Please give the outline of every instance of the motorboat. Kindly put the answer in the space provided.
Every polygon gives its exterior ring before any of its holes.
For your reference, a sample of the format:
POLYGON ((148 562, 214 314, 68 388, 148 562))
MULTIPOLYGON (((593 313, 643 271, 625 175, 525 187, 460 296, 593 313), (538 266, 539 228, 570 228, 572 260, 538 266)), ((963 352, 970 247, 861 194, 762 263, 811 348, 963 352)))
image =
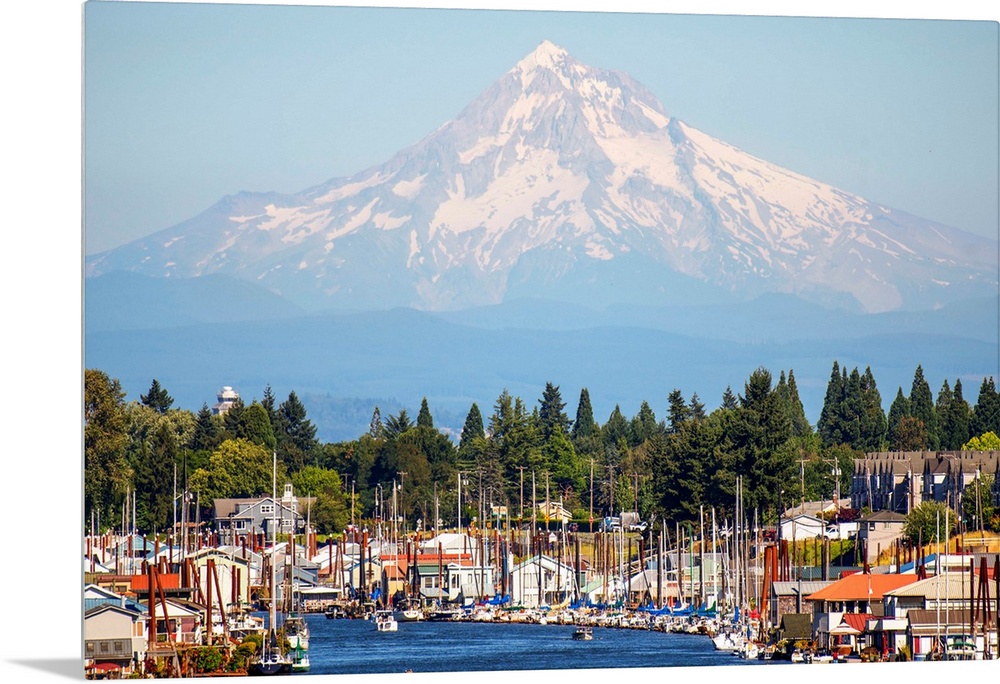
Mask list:
POLYGON ((398 623, 394 618, 392 611, 377 611, 374 616, 374 621, 377 631, 382 632, 393 632, 398 631, 398 623))
POLYGON ((593 639, 593 629, 588 626, 579 626, 574 630, 572 637, 575 640, 580 640, 585 641, 593 639))

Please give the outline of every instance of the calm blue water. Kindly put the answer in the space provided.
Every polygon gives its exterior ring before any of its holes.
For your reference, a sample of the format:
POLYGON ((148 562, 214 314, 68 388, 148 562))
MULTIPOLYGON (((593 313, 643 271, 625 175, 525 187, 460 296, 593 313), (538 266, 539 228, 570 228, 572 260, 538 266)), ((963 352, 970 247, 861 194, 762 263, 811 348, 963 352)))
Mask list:
POLYGON ((310 642, 310 674, 357 674, 406 672, 441 672, 591 668, 617 668, 764 664, 764 661, 744 661, 730 654, 716 651, 707 636, 595 627, 593 641, 572 640, 573 626, 466 622, 403 622, 396 633, 379 633, 370 621, 344 619, 330 620, 321 614, 309 614, 310 642))

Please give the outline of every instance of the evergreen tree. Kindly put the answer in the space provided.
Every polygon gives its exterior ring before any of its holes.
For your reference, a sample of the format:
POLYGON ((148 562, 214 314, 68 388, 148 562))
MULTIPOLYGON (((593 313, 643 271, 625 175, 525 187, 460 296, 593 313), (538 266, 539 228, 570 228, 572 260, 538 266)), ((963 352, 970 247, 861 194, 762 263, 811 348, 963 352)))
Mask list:
POLYGON ((705 409, 705 405, 701 402, 697 393, 695 392, 691 397, 689 404, 689 415, 692 420, 699 421, 704 420, 707 416, 705 409))
POLYGON ((213 451, 223 440, 221 421, 213 415, 206 402, 197 414, 195 429, 188 447, 194 451, 213 451))
POLYGON ((145 442, 140 446, 140 455, 135 467, 136 509, 136 517, 139 528, 147 532, 167 530, 172 520, 174 464, 179 453, 176 439, 168 423, 160 422, 152 435, 148 447, 145 442))
POLYGON ((887 437, 890 449, 895 451, 904 450, 901 449, 903 430, 903 419, 909 417, 911 413, 909 399, 903 394, 901 386, 899 387, 895 398, 890 407, 887 424, 887 437))
POLYGON ((838 443, 845 444, 853 448, 858 448, 862 440, 861 428, 864 411, 864 405, 861 376, 856 366, 848 376, 844 385, 844 394, 837 417, 841 439, 838 443))
POLYGON ((306 416, 306 410, 294 391, 290 391, 288 398, 277 408, 277 428, 275 432, 278 445, 278 457, 288 468, 289 472, 293 473, 308 465, 313 465, 318 445, 316 438, 316 427, 306 416))
POLYGON ((959 450, 970 438, 971 409, 963 395, 961 380, 956 379, 949 407, 941 428, 942 438, 941 448, 948 450, 959 450))
POLYGON ((947 432, 948 428, 947 422, 950 411, 950 405, 953 399, 953 395, 949 381, 945 377, 934 404, 934 412, 938 427, 939 448, 947 450, 948 436, 947 432))
POLYGON ((542 441, 546 443, 557 430, 567 435, 570 431, 572 424, 569 418, 564 412, 565 404, 562 400, 558 385, 554 386, 551 382, 547 382, 540 403, 538 418, 542 441))
POLYGON ((853 446, 860 451, 867 451, 871 452, 882 450, 886 440, 887 432, 887 425, 886 416, 882 407, 882 400, 870 367, 866 367, 866 371, 861 379, 861 409, 859 443, 853 446))
POLYGON ((223 425, 226 439, 237 439, 242 437, 243 414, 246 409, 244 401, 238 396, 233 402, 231 407, 223 414, 223 425))
POLYGON ((938 450, 939 444, 937 425, 932 394, 929 385, 924 377, 922 366, 918 364, 914 377, 909 398, 910 404, 910 415, 922 423, 926 434, 927 442, 924 448, 934 451, 938 450))
POLYGON ((467 415, 460 437, 460 448, 464 447, 474 439, 479 438, 485 438, 485 432, 481 412, 477 404, 474 401, 467 415))
POLYGON ((467 415, 460 437, 458 452, 459 467, 470 470, 481 457, 486 447, 486 438, 482 415, 478 406, 474 401, 467 415))
POLYGON ((542 447, 544 460, 551 464, 553 480, 566 501, 584 489, 584 474, 582 466, 579 462, 571 441, 561 427, 556 426, 555 430, 542 447))
POLYGON ((383 438, 384 428, 381 418, 380 408, 377 404, 374 409, 369 428, 369 434, 372 439, 379 439, 383 438))
POLYGON ((599 428, 594 418, 591 402, 588 389, 585 386, 581 391, 576 414, 576 418, 573 425, 571 436, 575 443, 581 437, 588 437, 598 432, 599 428))
POLYGON ((733 393, 730 386, 727 385, 727 387, 723 394, 720 408, 724 410, 734 410, 739 407, 737 398, 733 393))
POLYGON ((737 455, 736 474, 745 475, 746 504, 748 508, 757 507, 764 509, 778 505, 778 492, 790 481, 794 481, 795 469, 795 455, 787 446, 791 436, 791 423, 777 395, 772 389, 772 376, 765 368, 757 368, 745 384, 745 391, 732 426, 733 447, 737 455))
POLYGON ((146 395, 140 395, 140 399, 142 404, 151 408, 161 414, 165 414, 169 410, 173 403, 173 398, 160 385, 157 379, 153 378, 150 389, 146 395))
POLYGON ((971 425, 972 436, 980 436, 988 432, 1000 433, 1000 396, 995 385, 994 378, 991 376, 983 379, 976 404, 973 410, 971 425))
POLYGON ((602 428, 603 437, 603 441, 606 446, 617 448, 621 444, 627 444, 628 436, 628 422, 623 415, 620 408, 617 404, 610 415, 608 420, 602 428))
POLYGON ((782 370, 777 388, 779 396, 786 407, 792 427, 792 436, 801 437, 806 436, 812 433, 812 428, 805 415, 804 409, 799 395, 793 369, 789 371, 787 381, 782 370))
POLYGON ((276 400, 271 387, 269 384, 265 388, 263 398, 260 403, 267 413, 269 421, 272 426, 272 428, 278 424, 278 419, 276 405, 276 400))
POLYGON ((417 424, 418 427, 426 427, 433 428, 433 419, 431 415, 426 397, 423 397, 420 409, 418 413, 417 424))
POLYGON ((823 446, 830 446, 846 442, 843 432, 843 418, 842 413, 846 390, 846 382, 840 370, 839 362, 835 360, 832 369, 819 419, 817 425, 823 446))
POLYGON ((643 401, 639 411, 630 423, 629 436, 629 444, 634 447, 639 445, 645 442, 653 436, 659 429, 655 415, 647 402, 643 401))
POLYGON ((675 388, 668 396, 668 433, 672 434, 679 431, 681 425, 691 418, 691 410, 683 397, 681 390, 675 388))
POLYGON ((262 446, 270 452, 275 450, 277 442, 265 408, 259 402, 255 401, 242 412, 242 421, 239 436, 254 444, 262 446))

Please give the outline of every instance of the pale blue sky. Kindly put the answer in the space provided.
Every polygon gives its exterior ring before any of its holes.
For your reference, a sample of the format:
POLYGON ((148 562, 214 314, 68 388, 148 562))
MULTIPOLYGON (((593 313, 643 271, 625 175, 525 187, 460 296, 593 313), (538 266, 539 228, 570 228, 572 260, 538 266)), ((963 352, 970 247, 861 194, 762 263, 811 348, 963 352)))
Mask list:
MULTIPOLYGON (((188 219, 225 195, 245 190, 291 192, 380 163, 445 123, 540 42, 549 39, 589 65, 624 70, 648 87, 671 113, 692 126, 765 159, 887 205, 973 232, 996 236, 998 220, 998 27, 996 21, 846 19, 453 9, 421 9, 90 2, 85 5, 85 106, 86 254, 98 252, 188 219)), ((610 3, 573 4, 606 9, 610 3)))

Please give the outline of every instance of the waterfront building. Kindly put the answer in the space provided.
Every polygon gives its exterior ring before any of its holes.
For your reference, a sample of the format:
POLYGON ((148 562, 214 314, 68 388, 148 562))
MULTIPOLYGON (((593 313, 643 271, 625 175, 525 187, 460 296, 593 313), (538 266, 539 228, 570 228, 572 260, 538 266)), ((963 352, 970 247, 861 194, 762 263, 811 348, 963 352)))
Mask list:
POLYGON ((814 611, 813 601, 808 597, 833 583, 830 581, 815 581, 797 580, 795 581, 775 581, 770 583, 770 597, 767 604, 768 616, 767 614, 768 624, 776 626, 782 624, 783 618, 788 615, 807 614, 811 616, 814 611))
POLYGON ((85 610, 83 627, 85 672, 96 677, 100 673, 110 677, 113 672, 124 679, 139 671, 147 650, 147 614, 139 607, 133 604, 127 604, 124 597, 118 597, 120 601, 104 602, 85 610))
POLYGON ((496 568, 490 563, 480 563, 469 553, 425 553, 416 555, 416 569, 419 595, 424 604, 455 603, 464 605, 473 603, 479 600, 491 598, 498 593, 502 593, 502 588, 497 585, 496 568))
MULTIPOLYGON (((524 560, 513 568, 511 572, 512 597, 514 604, 530 608, 559 605, 572 601, 577 594, 576 572, 572 566, 546 555, 538 554, 524 560)), ((619 597, 623 588, 619 582, 619 597)))
POLYGON ((224 605, 234 604, 239 605, 250 600, 252 587, 255 581, 259 581, 258 573, 254 573, 248 551, 246 557, 239 551, 231 551, 210 547, 206 547, 185 556, 195 571, 194 579, 201 596, 213 595, 224 605), (209 592, 209 582, 213 584, 209 592))
POLYGON ((311 498, 300 499, 294 495, 291 483, 286 483, 282 497, 276 500, 270 496, 264 496, 252 498, 238 498, 214 499, 213 504, 213 523, 221 544, 239 545, 246 543, 253 548, 271 540, 272 527, 276 526, 274 537, 279 539, 290 534, 298 534, 304 532, 306 522, 302 512, 302 505, 309 506, 315 501, 311 498), (254 538, 258 539, 258 544, 253 543, 254 538))
POLYGON ((883 599, 885 592, 916 582, 917 575, 856 573, 832 582, 827 586, 805 597, 813 606, 813 618, 812 631, 821 647, 834 649, 842 643, 850 645, 855 650, 868 645, 866 638, 856 639, 865 632, 868 620, 884 616, 883 599), (864 618, 854 617, 844 617, 851 614, 868 616, 864 618))

